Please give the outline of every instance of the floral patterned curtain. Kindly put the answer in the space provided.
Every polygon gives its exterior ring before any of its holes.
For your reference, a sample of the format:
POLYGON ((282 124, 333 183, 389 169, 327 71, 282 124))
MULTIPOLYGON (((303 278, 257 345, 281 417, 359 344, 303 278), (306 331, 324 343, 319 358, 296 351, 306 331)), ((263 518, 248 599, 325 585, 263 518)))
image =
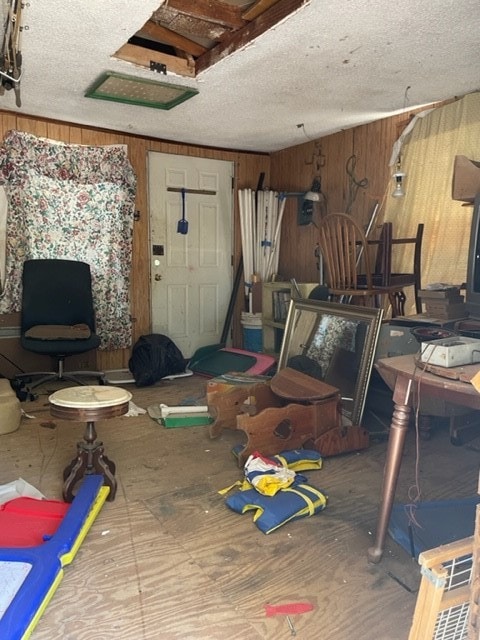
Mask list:
POLYGON ((129 295, 134 207, 136 179, 123 145, 98 147, 66 144, 17 131, 11 131, 6 134, 0 150, 0 183, 4 186, 8 202, 5 285, 0 301, 0 313, 18 312, 21 308, 21 279, 24 259, 57 258, 84 261, 91 266, 93 295, 96 312, 97 331, 102 341, 100 349, 128 348, 131 344, 130 300, 129 295))

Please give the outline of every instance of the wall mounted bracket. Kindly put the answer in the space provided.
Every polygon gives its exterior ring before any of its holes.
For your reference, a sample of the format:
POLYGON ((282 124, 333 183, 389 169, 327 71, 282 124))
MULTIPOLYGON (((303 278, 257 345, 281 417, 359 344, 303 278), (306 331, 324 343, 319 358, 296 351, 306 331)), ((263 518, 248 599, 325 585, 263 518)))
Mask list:
POLYGON ((152 60, 150 62, 150 70, 158 73, 162 73, 167 76, 167 68, 165 64, 157 62, 156 62, 152 60))

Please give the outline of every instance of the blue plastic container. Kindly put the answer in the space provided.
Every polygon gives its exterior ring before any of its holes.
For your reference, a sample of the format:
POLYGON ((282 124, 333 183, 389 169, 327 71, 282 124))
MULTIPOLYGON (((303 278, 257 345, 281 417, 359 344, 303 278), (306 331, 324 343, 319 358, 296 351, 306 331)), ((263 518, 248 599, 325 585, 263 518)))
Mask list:
POLYGON ((248 351, 260 353, 263 351, 262 315, 242 312, 241 322, 243 329, 243 348, 248 351))

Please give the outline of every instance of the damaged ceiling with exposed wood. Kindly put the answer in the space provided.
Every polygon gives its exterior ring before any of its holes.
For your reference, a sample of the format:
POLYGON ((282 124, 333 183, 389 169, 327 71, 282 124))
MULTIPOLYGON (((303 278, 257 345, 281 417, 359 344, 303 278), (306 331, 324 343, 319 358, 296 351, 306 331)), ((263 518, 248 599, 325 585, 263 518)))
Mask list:
POLYGON ((22 5, 20 105, 16 104, 13 90, 0 94, 0 109, 172 141, 240 150, 271 152, 411 109, 480 89, 480 58, 475 34, 480 33, 480 5, 477 0, 408 0, 394 4, 387 0, 155 0, 133 3, 129 0, 87 0, 77 3, 48 0, 22 5), (132 100, 92 99, 84 94, 106 73, 127 76, 140 86, 132 100), (157 90, 180 87, 188 96, 173 101, 171 109, 145 107, 144 93, 157 90))
POLYGON ((167 0, 164 4, 154 11, 151 17, 129 40, 115 55, 115 57, 154 69, 155 65, 162 67, 160 73, 169 70, 187 77, 195 77, 227 56, 231 55, 277 24, 305 4, 305 0, 241 0, 167 0))

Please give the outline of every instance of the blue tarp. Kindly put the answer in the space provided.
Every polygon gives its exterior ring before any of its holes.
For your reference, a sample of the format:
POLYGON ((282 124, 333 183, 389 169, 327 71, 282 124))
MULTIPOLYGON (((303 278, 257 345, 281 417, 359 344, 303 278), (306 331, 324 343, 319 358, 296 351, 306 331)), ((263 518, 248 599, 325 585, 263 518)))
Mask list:
POLYGON ((426 549, 432 549, 442 545, 474 535, 476 505, 480 503, 480 496, 476 496, 452 500, 421 502, 412 505, 404 504, 394 504, 388 530, 391 537, 399 544, 413 557, 417 559, 419 554, 426 549))

